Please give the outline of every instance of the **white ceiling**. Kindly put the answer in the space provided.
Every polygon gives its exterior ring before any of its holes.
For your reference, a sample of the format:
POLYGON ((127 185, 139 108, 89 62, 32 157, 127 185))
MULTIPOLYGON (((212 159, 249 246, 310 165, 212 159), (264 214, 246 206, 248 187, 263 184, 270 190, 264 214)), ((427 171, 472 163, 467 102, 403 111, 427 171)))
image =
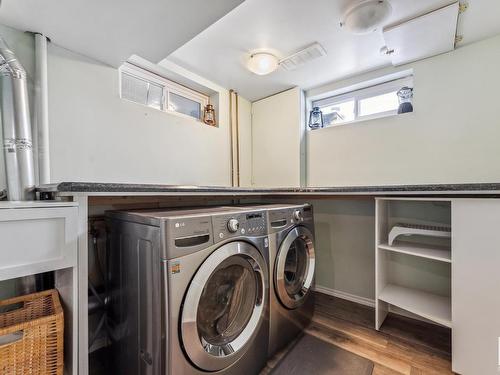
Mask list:
MULTIPOLYGON (((244 97, 253 101, 295 86, 299 86, 305 89, 385 66, 390 65, 390 57, 380 55, 379 50, 384 44, 381 32, 361 36, 351 35, 340 29, 339 22, 344 10, 357 0, 248 0, 166 58, 225 87, 235 89, 244 97), (327 51, 327 56, 316 60, 294 71, 285 71, 281 69, 267 76, 258 76, 251 73, 244 66, 251 52, 261 49, 272 51, 280 57, 284 57, 316 41, 321 43, 327 51)), ((458 34, 463 34, 464 38, 461 45, 489 37, 500 33, 500 0, 469 0, 469 9, 460 17, 458 34)), ((390 0, 394 11, 386 24, 392 24, 435 9, 453 2, 449 0, 390 0)))
POLYGON ((134 53, 154 62, 159 61, 244 1, 245 0, 211 0, 208 5, 206 0, 2 0, 0 8, 0 23, 25 31, 32 31, 44 33, 56 44, 114 66, 118 66, 134 53))

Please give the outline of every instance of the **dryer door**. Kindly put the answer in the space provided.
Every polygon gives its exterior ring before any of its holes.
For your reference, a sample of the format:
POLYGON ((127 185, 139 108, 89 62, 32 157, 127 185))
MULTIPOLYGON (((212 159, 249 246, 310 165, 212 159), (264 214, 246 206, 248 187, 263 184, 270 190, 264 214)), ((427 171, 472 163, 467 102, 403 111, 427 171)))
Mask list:
POLYGON ((193 363, 201 369, 207 371, 216 371, 228 367, 239 359, 245 352, 258 331, 264 318, 265 293, 267 283, 266 264, 260 252, 250 244, 238 241, 225 244, 210 255, 199 268, 188 288, 182 310, 181 327, 182 341, 186 352, 193 363))
POLYGON ((274 280, 276 293, 281 303, 289 309, 293 309, 297 308, 303 304, 311 288, 313 281, 315 269, 315 256, 313 240, 313 235, 306 227, 298 226, 290 231, 283 241, 280 247, 275 261, 274 280))

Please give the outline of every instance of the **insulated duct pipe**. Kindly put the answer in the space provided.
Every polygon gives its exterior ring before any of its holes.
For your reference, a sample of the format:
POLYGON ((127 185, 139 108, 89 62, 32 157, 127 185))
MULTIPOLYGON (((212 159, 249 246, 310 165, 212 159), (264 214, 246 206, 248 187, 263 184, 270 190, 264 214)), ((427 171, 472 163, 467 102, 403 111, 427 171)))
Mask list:
POLYGON ((35 179, 33 153, 32 138, 26 71, 1 36, 0 38, 0 65, 1 87, 1 115, 3 131, 3 142, 6 171, 8 199, 12 201, 35 200, 35 179))

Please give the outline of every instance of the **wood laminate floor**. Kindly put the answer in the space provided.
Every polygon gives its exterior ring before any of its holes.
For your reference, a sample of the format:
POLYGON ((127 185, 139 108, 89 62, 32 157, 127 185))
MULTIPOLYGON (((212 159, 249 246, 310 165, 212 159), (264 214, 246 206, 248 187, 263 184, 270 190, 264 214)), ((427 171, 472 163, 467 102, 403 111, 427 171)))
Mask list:
MULTIPOLYGON (((312 324, 307 328, 306 332, 330 343, 374 362, 373 375, 438 375, 452 374, 451 369, 451 329, 445 328, 390 313, 380 331, 374 330, 374 309, 372 308, 320 293, 316 293, 316 309, 312 324)), ((261 375, 269 374, 272 369, 287 352, 292 344, 270 360, 261 375)))

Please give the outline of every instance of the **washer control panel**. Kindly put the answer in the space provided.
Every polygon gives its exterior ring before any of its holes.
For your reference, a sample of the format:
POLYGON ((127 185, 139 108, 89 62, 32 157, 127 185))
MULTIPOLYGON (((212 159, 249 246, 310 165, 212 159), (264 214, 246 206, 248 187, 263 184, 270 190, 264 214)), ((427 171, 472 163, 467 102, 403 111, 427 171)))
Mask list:
POLYGON ((232 214, 217 215, 212 217, 214 237, 215 242, 219 242, 228 238, 239 236, 262 236, 267 234, 267 221, 265 212, 261 211, 251 212, 240 213, 236 212, 232 214))
POLYGON ((239 229, 239 220, 234 218, 232 218, 228 220, 227 224, 227 228, 230 233, 236 233, 239 229))

